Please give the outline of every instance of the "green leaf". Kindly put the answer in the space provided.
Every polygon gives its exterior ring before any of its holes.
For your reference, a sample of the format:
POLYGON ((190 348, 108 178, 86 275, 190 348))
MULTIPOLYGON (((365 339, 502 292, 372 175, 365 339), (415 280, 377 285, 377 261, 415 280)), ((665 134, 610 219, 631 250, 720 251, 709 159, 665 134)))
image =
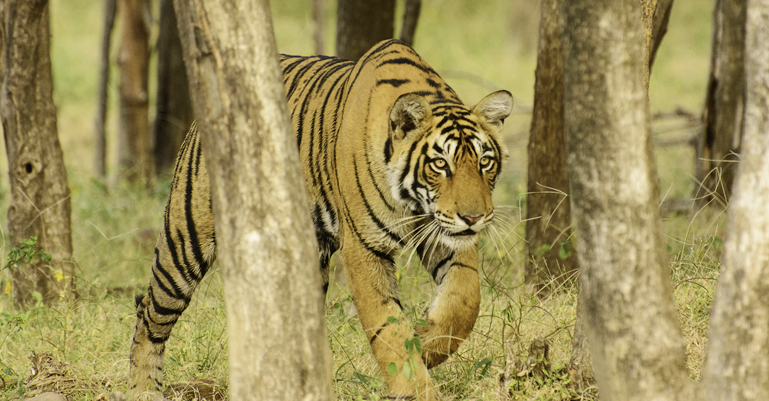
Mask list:
POLYGON ((408 380, 410 380, 412 375, 412 370, 409 363, 405 363, 403 367, 403 373, 404 377, 408 380))
POLYGON ((41 293, 36 291, 34 293, 33 291, 33 296, 38 302, 42 302, 42 300, 43 298, 41 293))
POLYGON ((568 241, 561 241, 560 245, 559 254, 559 258, 564 259, 568 258, 570 256, 571 252, 571 243, 568 241))
POLYGON ((387 372, 392 376, 396 376, 398 372, 398 370, 396 365, 394 362, 390 362, 390 363, 387 368, 387 372))
POLYGON ((398 321, 399 320, 392 316, 389 316, 387 319, 387 323, 390 324, 394 324, 398 322, 398 321))
POLYGON ((412 340, 412 344, 415 348, 417 353, 420 354, 422 353, 422 349, 421 342, 419 337, 414 337, 412 340))
POLYGON ((369 377, 358 372, 354 372, 352 376, 363 384, 367 386, 368 386, 369 382, 369 377))
POLYGON ((481 371, 478 376, 480 377, 478 378, 485 376, 491 366, 492 361, 488 358, 484 358, 484 359, 480 361, 475 364, 475 370, 481 369, 481 371))

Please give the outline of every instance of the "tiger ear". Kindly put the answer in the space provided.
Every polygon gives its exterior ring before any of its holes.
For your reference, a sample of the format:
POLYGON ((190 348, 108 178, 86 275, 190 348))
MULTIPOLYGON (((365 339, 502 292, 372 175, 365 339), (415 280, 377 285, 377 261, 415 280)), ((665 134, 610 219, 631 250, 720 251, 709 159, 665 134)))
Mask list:
POLYGON ((397 99, 390 112, 390 122, 391 134, 395 140, 400 140, 413 131, 424 127, 432 117, 432 113, 429 104, 423 96, 412 94, 404 94, 397 99))
POLYGON ((474 107, 473 112, 486 120, 487 123, 494 125, 500 128, 504 122, 504 119, 510 115, 513 105, 513 97, 511 93, 505 90, 501 90, 488 95, 483 99, 474 107))

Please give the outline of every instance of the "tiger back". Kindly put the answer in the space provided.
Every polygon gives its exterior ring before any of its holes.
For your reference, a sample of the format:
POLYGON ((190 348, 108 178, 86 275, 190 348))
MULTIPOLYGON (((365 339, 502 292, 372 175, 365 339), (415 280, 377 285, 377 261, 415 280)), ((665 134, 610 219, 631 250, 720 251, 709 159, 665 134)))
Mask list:
MULTIPOLYGON (((495 218, 491 195, 507 151, 501 139, 502 123, 512 110, 512 96, 506 91, 493 92, 471 109, 463 104, 453 90, 409 47, 392 39, 375 45, 357 63, 332 57, 280 56, 287 99, 298 146, 317 239, 324 292, 328 285, 328 265, 331 255, 339 249, 346 273, 349 289, 361 323, 382 373, 394 362, 399 374, 383 374, 392 395, 430 400, 440 398, 426 370, 445 361, 470 334, 478 314, 480 302, 478 239, 480 231, 495 218), (404 318, 395 271, 395 255, 404 247, 414 248, 437 285, 437 295, 424 314, 425 326, 410 327, 404 318), (420 336, 423 352, 412 375, 402 374, 410 354, 401 344, 415 335, 420 336)), ((205 161, 201 154, 197 126, 193 124, 178 157, 163 229, 158 240, 148 293, 137 301, 137 324, 131 351, 131 394, 161 390, 165 341, 215 257, 215 237, 205 161)))

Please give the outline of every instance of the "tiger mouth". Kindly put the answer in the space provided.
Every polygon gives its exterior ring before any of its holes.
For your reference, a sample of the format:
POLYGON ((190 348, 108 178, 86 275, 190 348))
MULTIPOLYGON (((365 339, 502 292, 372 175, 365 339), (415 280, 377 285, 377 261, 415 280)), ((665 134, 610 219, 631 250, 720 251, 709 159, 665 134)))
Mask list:
POLYGON ((446 233, 450 236, 454 237, 458 237, 471 236, 477 234, 477 232, 469 228, 465 230, 460 232, 452 233, 446 233))

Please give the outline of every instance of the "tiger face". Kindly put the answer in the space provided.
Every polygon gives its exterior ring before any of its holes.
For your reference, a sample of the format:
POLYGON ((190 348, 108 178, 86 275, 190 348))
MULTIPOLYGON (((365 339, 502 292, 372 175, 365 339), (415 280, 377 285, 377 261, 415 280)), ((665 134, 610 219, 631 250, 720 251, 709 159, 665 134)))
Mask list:
POLYGON ((439 103, 431 107, 424 97, 413 94, 402 95, 393 105, 390 115, 390 133, 385 151, 389 167, 388 176, 393 196, 405 204, 415 215, 424 214, 439 240, 451 249, 461 250, 477 243, 479 232, 493 220, 494 212, 491 194, 501 169, 501 163, 507 152, 500 138, 500 131, 503 121, 511 113, 513 100, 509 91, 499 91, 488 96, 471 110, 453 103, 439 103))

